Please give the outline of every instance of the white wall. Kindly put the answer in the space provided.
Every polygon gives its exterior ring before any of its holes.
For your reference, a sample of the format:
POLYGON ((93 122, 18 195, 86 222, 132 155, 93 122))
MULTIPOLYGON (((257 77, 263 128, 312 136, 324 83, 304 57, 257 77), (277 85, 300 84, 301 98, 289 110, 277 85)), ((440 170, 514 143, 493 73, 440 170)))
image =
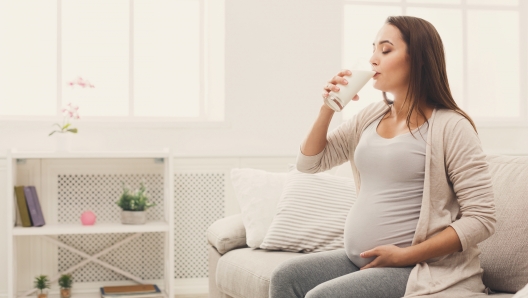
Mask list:
POLYGON ((481 128, 477 127, 479 131, 479 135, 484 151, 490 154, 498 154, 521 155, 528 155, 528 127, 507 127, 497 128, 487 127, 481 128))
MULTIPOLYGON (((341 48, 341 1, 290 0, 286 1, 227 0, 226 5, 226 119, 230 126, 217 128, 125 129, 85 128, 79 120, 79 141, 72 147, 84 150, 91 149, 127 149, 143 146, 150 149, 170 145, 178 156, 288 156, 295 155, 301 142, 316 116, 322 101, 320 95, 322 86, 335 72, 340 70, 341 48)), ((47 135, 51 129, 51 124, 38 128, 16 128, 11 125, 0 127, 0 151, 13 146, 26 150, 35 145, 53 149, 53 142, 47 135)), ((342 120, 339 115, 332 121, 332 128, 342 120)))
MULTIPOLYGON (((326 81, 341 69, 342 0, 290 0, 286 1, 226 0, 226 89, 226 117, 228 127, 143 129, 135 128, 88 128, 77 122, 80 131, 73 149, 131 149, 171 147, 178 156, 289 156, 297 154, 299 146, 315 119, 322 101, 320 94, 326 81)), ((42 148, 53 148, 53 139, 46 136, 51 129, 51 123, 36 127, 32 126, 19 128, 12 125, 0 125, 0 151, 13 146, 21 149, 42 148)), ((520 128, 479 128, 484 150, 491 152, 528 153, 528 127, 520 128)), ((339 124, 341 117, 337 112, 329 129, 339 124)))

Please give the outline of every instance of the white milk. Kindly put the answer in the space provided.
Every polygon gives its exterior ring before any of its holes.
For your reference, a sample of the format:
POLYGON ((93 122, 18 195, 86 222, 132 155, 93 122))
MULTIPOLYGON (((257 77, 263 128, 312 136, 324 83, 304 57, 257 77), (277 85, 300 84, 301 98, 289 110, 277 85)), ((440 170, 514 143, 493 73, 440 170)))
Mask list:
POLYGON ((325 104, 327 105, 337 112, 340 112, 352 99, 369 80, 375 75, 376 71, 360 70, 351 70, 352 74, 351 76, 343 76, 348 81, 347 85, 336 84, 341 89, 337 92, 331 91, 328 96, 325 100, 325 104))

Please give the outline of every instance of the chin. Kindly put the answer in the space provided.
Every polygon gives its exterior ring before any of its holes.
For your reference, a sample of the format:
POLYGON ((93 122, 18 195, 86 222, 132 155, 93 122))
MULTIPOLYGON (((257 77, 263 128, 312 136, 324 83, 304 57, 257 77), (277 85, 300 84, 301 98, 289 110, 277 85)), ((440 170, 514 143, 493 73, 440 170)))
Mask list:
POLYGON ((378 90, 387 92, 386 89, 387 88, 384 88, 377 83, 379 82, 375 81, 373 84, 373 88, 378 90))
POLYGON ((387 86, 387 84, 382 84, 384 83, 376 80, 374 82, 373 80, 373 85, 372 85, 374 89, 384 92, 388 93, 392 93, 392 91, 390 91, 395 89, 391 87, 393 86, 387 86))

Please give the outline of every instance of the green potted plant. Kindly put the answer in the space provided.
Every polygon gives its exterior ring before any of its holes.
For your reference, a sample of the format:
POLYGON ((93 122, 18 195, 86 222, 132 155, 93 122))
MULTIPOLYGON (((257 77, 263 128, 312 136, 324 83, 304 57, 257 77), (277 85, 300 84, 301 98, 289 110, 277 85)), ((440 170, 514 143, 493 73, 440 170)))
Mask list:
POLYGON ((61 275, 58 281, 60 288, 61 288, 60 293, 60 297, 63 298, 70 298, 71 296, 72 279, 71 274, 65 274, 61 275))
POLYGON ((150 207, 155 206, 155 204, 150 202, 146 194, 146 188, 142 182, 139 189, 135 192, 132 192, 128 187, 123 184, 123 192, 120 198, 117 202, 117 205, 122 208, 121 217, 121 222, 124 224, 146 224, 146 214, 145 210, 150 207))
POLYGON ((41 275, 36 277, 34 282, 34 286, 40 290, 40 295, 39 293, 38 298, 47 298, 47 293, 44 293, 44 290, 50 288, 50 282, 47 276, 45 275, 41 275))

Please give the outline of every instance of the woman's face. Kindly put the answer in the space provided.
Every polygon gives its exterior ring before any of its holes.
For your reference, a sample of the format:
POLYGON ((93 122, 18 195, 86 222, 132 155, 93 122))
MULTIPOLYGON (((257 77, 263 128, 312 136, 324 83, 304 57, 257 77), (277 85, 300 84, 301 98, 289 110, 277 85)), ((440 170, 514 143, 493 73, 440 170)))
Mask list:
POLYGON ((373 86, 376 89, 394 94, 399 93, 405 94, 409 83, 410 65, 407 52, 407 46, 401 37, 400 31, 394 26, 389 24, 385 24, 378 33, 374 41, 373 50, 373 54, 370 60, 373 70, 377 72, 373 79, 374 81, 373 86))

